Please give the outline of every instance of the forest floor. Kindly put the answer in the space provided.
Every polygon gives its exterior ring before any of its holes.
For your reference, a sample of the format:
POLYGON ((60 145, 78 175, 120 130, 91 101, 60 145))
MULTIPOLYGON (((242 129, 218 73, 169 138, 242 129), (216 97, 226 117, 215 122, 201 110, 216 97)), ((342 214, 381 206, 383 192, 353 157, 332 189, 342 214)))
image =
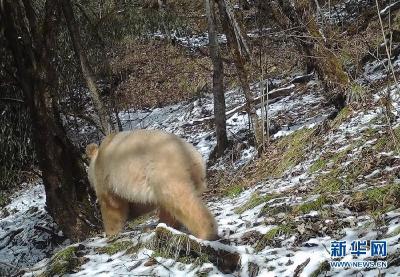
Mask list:
MULTIPOLYGON (((14 194, 10 204, 0 210, 0 276, 232 276, 399 276, 400 272, 400 90, 397 84, 387 85, 387 59, 369 61, 361 69, 352 89, 357 102, 338 112, 323 98, 326 93, 314 76, 305 77, 294 75, 269 80, 270 85, 268 113, 270 121, 271 141, 260 158, 248 138, 248 117, 240 106, 245 102, 238 88, 226 92, 228 133, 232 146, 221 159, 208 161, 208 190, 204 196, 204 200, 216 218, 221 239, 215 242, 203 241, 158 223, 158 219, 152 214, 128 223, 124 232, 117 237, 107 239, 99 235, 78 243, 72 243, 65 238, 45 209, 45 193, 41 180, 23 185, 24 189, 14 194), (336 261, 386 262, 387 268, 378 269, 368 266, 362 269, 349 266, 335 268, 329 263, 336 261), (382 240, 387 242, 387 257, 370 256, 371 240, 382 240), (347 253, 341 257, 332 257, 333 241, 345 241, 347 253), (366 254, 350 252, 365 249, 366 254)), ((143 129, 162 129, 178 135, 193 143, 207 161, 216 144, 212 123, 213 99, 211 94, 201 92, 195 98, 171 105, 157 108, 127 110, 119 114, 124 130, 143 129)), ((82 121, 78 121, 80 134, 74 139, 84 143, 97 137, 82 121)), ((204 36, 178 40, 184 47, 193 47, 195 43, 204 45, 204 36)), ((251 87, 256 98, 260 92, 260 83, 253 83, 251 87)), ((396 58, 393 62, 394 71, 399 75, 400 59, 396 58)), ((274 61, 280 65, 281 50, 277 47, 274 61)), ((131 82, 125 82, 127 89, 138 85, 132 76, 131 82)), ((196 85, 202 86, 203 74, 196 85)), ((151 71, 149 84, 154 83, 151 71)), ((353 41, 349 41, 349 48, 353 48, 353 41)), ((176 69, 170 68, 167 75, 176 69)))
MULTIPOLYGON (((234 110, 243 100, 238 90, 226 92, 229 138, 237 145, 222 158, 209 166, 209 190, 205 198, 218 223, 220 240, 215 242, 202 241, 158 223, 157 218, 151 215, 127 224, 126 232, 109 240, 101 236, 91 238, 73 245, 63 237, 44 208, 45 203, 44 188, 40 181, 28 185, 26 190, 17 193, 10 204, 0 211, 0 274, 10 273, 27 276, 52 276, 56 275, 81 276, 322 276, 344 276, 360 274, 364 276, 397 276, 400 271, 400 186, 399 182, 400 164, 397 139, 400 134, 400 91, 396 85, 374 91, 358 105, 346 107, 332 120, 327 119, 336 109, 327 106, 317 81, 312 79, 300 84, 292 77, 272 81, 275 87, 270 93, 271 97, 281 94, 269 103, 269 115, 274 131, 264 156, 259 157, 247 139, 248 119, 242 109, 234 110), (355 240, 368 241, 367 250, 371 240, 385 240, 387 244, 387 257, 371 257, 369 253, 358 255, 351 254, 350 244, 355 240), (388 267, 381 269, 332 268, 328 262, 339 261, 386 261, 388 267), (346 241, 347 255, 335 258, 331 256, 331 241, 346 241), (392 101, 391 111, 387 112, 381 101, 389 88, 392 101)), ((120 114, 125 129, 149 128, 166 130, 181 136, 194 144, 207 160, 216 143, 210 119, 213 105, 212 95, 204 94, 196 99, 160 108, 124 112, 120 114)), ((382 80, 386 77, 379 64, 366 65, 363 79, 382 80)), ((259 88, 259 83, 254 83, 252 88, 256 97, 259 88)), ((400 69, 395 61, 395 70, 400 69)))

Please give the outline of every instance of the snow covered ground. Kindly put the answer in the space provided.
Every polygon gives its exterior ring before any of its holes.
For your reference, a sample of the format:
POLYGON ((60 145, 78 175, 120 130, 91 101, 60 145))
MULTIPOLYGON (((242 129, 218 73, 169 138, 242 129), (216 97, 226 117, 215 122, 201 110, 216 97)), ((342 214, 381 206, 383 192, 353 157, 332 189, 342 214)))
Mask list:
MULTIPOLYGON (((202 242, 191 236, 191 243, 186 242, 186 253, 172 251, 167 256, 151 243, 157 236, 154 227, 157 218, 149 218, 110 243, 104 237, 95 237, 65 248, 69 244, 57 230, 44 208, 44 187, 39 183, 29 185, 26 190, 17 194, 12 203, 2 210, 0 222, 0 269, 16 272, 26 267, 25 276, 36 276, 43 272, 47 276, 56 275, 52 270, 60 262, 61 273, 70 276, 315 276, 346 276, 358 274, 365 276, 376 276, 383 273, 387 276, 398 276, 400 272, 400 209, 394 208, 382 211, 380 216, 359 207, 384 204, 399 192, 390 190, 397 184, 400 173, 399 158, 395 151, 387 151, 386 146, 391 140, 383 140, 388 134, 388 123, 384 111, 380 105, 379 93, 364 110, 345 109, 338 117, 342 119, 333 122, 331 128, 324 127, 324 120, 335 109, 323 105, 324 101, 314 82, 310 81, 306 86, 292 85, 289 95, 269 105, 271 123, 280 127, 274 136, 278 142, 283 137, 300 133, 315 134, 315 143, 304 140, 304 152, 299 160, 289 164, 281 174, 258 180, 247 189, 243 189, 232 195, 211 197, 207 203, 217 219, 221 240, 214 242, 202 242), (333 259, 331 255, 331 242, 335 240, 346 240, 348 247, 354 239, 361 240, 386 239, 388 247, 387 269, 330 268, 327 264, 335 260, 349 261, 362 260, 372 261, 372 257, 349 255, 333 259), (182 259, 196 243, 226 253, 239 257, 235 270, 225 270, 212 258, 182 259), (53 251, 61 249, 60 253, 50 258, 53 251), (388 197, 379 202, 382 195, 388 197), (360 197, 363 201, 354 201, 360 197)), ((125 129, 147 128, 167 130, 183 137, 194 144, 207 160, 215 144, 215 137, 209 120, 212 114, 212 95, 205 95, 197 100, 150 110, 122 112, 120 116, 125 129)), ((230 139, 245 142, 245 147, 237 160, 216 164, 215 169, 237 170, 255 158, 256 152, 246 141, 247 117, 242 111, 237 111, 227 120, 230 139)), ((241 101, 237 91, 229 91, 227 95, 228 111, 241 101)), ((400 95, 397 87, 392 87, 393 113, 399 113, 400 95)), ((177 236, 181 233, 164 226, 159 226, 177 236)), ((392 124, 395 130, 400 121, 397 116, 392 124)), ((172 245, 182 243, 179 238, 170 240, 172 245)), ((165 248, 172 247, 166 243, 165 248)))
POLYGON ((65 239, 58 230, 52 219, 45 210, 45 194, 43 185, 39 182, 32 184, 26 184, 26 190, 16 193, 11 203, 5 207, 0 212, 0 276, 6 276, 8 271, 28 267, 52 254, 54 249, 68 245, 69 241, 65 239))

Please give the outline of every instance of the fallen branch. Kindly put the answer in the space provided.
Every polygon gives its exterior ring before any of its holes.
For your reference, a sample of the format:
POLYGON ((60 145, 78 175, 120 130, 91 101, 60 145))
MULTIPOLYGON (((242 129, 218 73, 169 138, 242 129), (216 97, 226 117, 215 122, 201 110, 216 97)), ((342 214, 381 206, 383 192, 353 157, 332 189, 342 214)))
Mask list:
MULTIPOLYGON (((289 85, 289 86, 272 90, 268 93, 268 104, 271 104, 276 102, 280 100, 284 97, 289 96, 292 90, 295 86, 294 84, 289 85)), ((242 105, 236 107, 227 112, 226 113, 226 119, 228 119, 234 115, 236 113, 243 110, 244 112, 246 104, 242 104, 242 105)), ((213 120, 215 116, 208 116, 210 117, 206 117, 196 120, 194 120, 187 124, 196 124, 208 122, 213 120)), ((258 97, 254 98, 254 104, 257 108, 261 107, 261 102, 262 96, 258 96, 258 97)), ((266 98, 266 94, 262 95, 266 98)))
MULTIPOLYGON (((290 95, 291 90, 296 86, 292 84, 289 86, 272 90, 268 93, 269 104, 273 103, 276 98, 283 97, 290 95)), ((237 112, 241 110, 244 110, 246 104, 243 104, 227 112, 226 115, 227 119, 237 112)), ((254 98, 254 105, 260 105, 262 97, 266 97, 265 93, 264 95, 254 98)))
POLYGON ((15 98, 10 98, 6 97, 4 98, 0 98, 0 101, 12 102, 19 103, 23 103, 21 104, 25 103, 24 100, 15 98))
POLYGON ((292 276, 296 277, 300 275, 304 269, 308 264, 310 262, 310 258, 307 258, 304 262, 298 265, 294 272, 294 275, 292 276))
POLYGON ((167 270, 171 272, 171 269, 166 266, 162 263, 158 261, 157 260, 157 259, 147 254, 144 255, 148 256, 149 260, 150 258, 151 260, 159 265, 160 265, 166 269, 167 270))
POLYGON ((400 1, 395 1, 397 2, 392 3, 384 8, 385 9, 380 10, 379 13, 382 16, 386 16, 390 14, 388 13, 393 13, 397 10, 400 9, 400 1))

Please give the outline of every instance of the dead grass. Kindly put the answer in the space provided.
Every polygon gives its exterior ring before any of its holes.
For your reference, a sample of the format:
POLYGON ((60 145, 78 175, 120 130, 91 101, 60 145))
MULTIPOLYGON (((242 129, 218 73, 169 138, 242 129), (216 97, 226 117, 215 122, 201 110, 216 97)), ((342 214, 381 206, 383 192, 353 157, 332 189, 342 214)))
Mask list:
POLYGON ((400 184, 389 184, 388 185, 379 187, 373 187, 368 189, 364 191, 355 192, 346 204, 352 210, 359 212, 363 211, 367 211, 373 213, 378 213, 382 214, 399 207, 400 193, 400 184))
POLYGON ((216 181, 216 185, 220 190, 221 194, 228 196, 232 195, 236 195, 245 188, 253 185, 267 178, 276 178, 280 177, 288 170, 300 163, 304 158, 306 156, 307 150, 310 146, 317 138, 315 134, 315 129, 305 129, 298 130, 287 136, 276 140, 267 148, 264 155, 252 163, 242 168, 233 174, 223 172, 223 173, 216 174, 212 180, 216 181))
POLYGON ((168 6, 173 10, 180 16, 186 17, 188 25, 196 32, 200 32, 207 29, 207 23, 205 15, 204 17, 205 12, 204 1, 198 1, 176 0, 168 0, 168 6))
POLYGON ((119 54, 111 62, 111 69, 114 76, 121 81, 117 87, 116 92, 119 105, 123 107, 130 107, 141 108, 167 105, 190 99, 200 94, 207 89, 207 84, 211 83, 211 61, 206 57, 195 57, 188 54, 182 49, 166 42, 159 41, 132 40, 124 43, 124 47, 120 49, 119 54))

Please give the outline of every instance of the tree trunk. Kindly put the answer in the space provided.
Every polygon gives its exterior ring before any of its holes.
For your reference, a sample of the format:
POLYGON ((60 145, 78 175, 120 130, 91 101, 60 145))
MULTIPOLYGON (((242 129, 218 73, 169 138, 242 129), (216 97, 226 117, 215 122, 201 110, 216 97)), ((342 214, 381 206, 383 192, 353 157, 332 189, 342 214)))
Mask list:
POLYGON ((246 59, 250 57, 250 53, 247 45, 244 39, 245 35, 241 31, 232 11, 229 9, 225 0, 217 0, 220 15, 223 28, 227 38, 229 46, 231 49, 232 55, 238 76, 244 95, 246 102, 246 111, 248 114, 253 127, 256 149, 261 145, 261 140, 262 136, 259 119, 256 113, 256 110, 254 104, 254 99, 251 92, 248 78, 248 74, 245 66, 246 62, 246 59))
POLYGON ((75 53, 80 63, 80 67, 84 78, 89 89, 94 106, 99 119, 99 125, 101 129, 104 134, 109 134, 113 130, 112 126, 110 122, 110 117, 106 109, 103 104, 96 84, 94 75, 86 55, 82 47, 79 29, 77 26, 70 0, 60 0, 63 12, 70 35, 75 53))
POLYGON ((305 0, 298 1, 278 0, 276 1, 263 2, 267 5, 269 4, 275 21, 280 25, 282 29, 288 30, 289 29, 294 30, 295 34, 292 37, 300 52, 303 52, 306 58, 307 71, 311 72, 314 68, 327 89, 334 92, 327 96, 339 109, 344 103, 344 94, 349 85, 349 78, 344 69, 341 61, 327 46, 326 38, 322 34, 315 18, 310 9, 309 2, 305 0), (337 89, 336 91, 331 89, 337 89))
POLYGON ((167 9, 166 11, 167 5, 167 1, 165 0, 158 0, 158 9, 161 16, 161 23, 168 41, 170 41, 172 38, 171 33, 166 23, 167 23, 166 20, 167 9))
POLYGON ((34 142, 46 192, 46 201, 47 209, 66 236, 74 240, 83 239, 92 231, 96 229, 95 210, 90 200, 88 188, 88 182, 83 165, 75 148, 68 139, 60 121, 55 99, 58 82, 56 72, 50 62, 51 58, 49 49, 54 49, 54 33, 57 23, 57 8, 53 1, 46 1, 45 8, 46 12, 44 25, 38 28, 35 17, 29 0, 23 0, 23 5, 16 1, 4 1, 0 10, 5 35, 17 69, 17 74, 32 120, 34 142), (18 18, 14 12, 24 9, 28 20, 28 26, 23 26, 26 21, 22 18, 18 18), (19 32, 23 38, 29 35, 29 43, 21 44, 28 40, 18 39, 19 32), (30 34, 21 34, 21 30, 30 30, 30 34), (34 50, 33 45, 41 47, 34 50), (35 30, 41 30, 40 34, 35 30))
POLYGON ((227 147, 228 142, 226 130, 226 111, 223 80, 224 78, 224 72, 223 63, 220 55, 220 51, 217 38, 214 8, 215 4, 214 0, 205 0, 206 13, 208 21, 209 45, 210 53, 212 61, 213 67, 213 90, 212 88, 214 99, 214 114, 217 143, 216 155, 218 157, 222 156, 224 152, 227 147))

